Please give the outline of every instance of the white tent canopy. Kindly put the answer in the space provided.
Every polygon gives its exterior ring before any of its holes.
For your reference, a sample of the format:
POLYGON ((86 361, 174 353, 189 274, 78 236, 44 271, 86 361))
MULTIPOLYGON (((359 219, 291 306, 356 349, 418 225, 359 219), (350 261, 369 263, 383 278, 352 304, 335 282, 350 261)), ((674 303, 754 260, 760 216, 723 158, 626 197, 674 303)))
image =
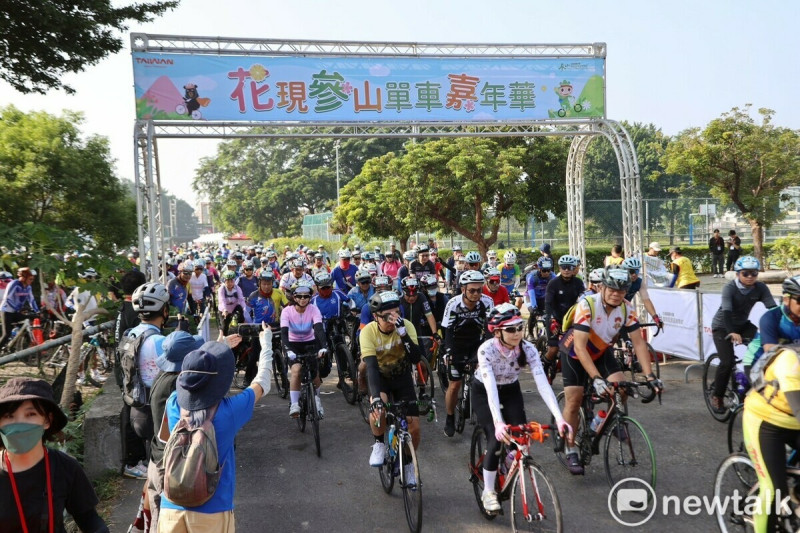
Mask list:
POLYGON ((225 234, 220 232, 221 233, 215 233, 205 234, 200 236, 192 241, 196 244, 218 244, 220 247, 225 240, 225 234))

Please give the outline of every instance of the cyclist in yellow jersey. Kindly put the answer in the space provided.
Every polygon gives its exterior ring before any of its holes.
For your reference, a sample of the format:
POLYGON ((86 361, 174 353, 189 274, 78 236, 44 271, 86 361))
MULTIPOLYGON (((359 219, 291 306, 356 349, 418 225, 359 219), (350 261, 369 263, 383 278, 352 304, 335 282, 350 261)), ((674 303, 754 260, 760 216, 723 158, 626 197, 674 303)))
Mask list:
POLYGON ((693 289, 699 287, 700 281, 695 274, 691 260, 682 254, 682 249, 678 246, 674 246, 669 251, 672 262, 670 268, 675 276, 671 286, 681 289, 693 289))
POLYGON ((757 381, 745 399, 743 421, 744 442, 748 453, 753 462, 758 476, 760 505, 755 508, 754 516, 756 533, 775 531, 778 518, 776 512, 781 504, 775 502, 777 494, 783 500, 789 496, 786 469, 786 444, 795 449, 800 449, 800 356, 795 350, 784 348, 768 362, 763 374, 765 386, 759 387, 757 381))

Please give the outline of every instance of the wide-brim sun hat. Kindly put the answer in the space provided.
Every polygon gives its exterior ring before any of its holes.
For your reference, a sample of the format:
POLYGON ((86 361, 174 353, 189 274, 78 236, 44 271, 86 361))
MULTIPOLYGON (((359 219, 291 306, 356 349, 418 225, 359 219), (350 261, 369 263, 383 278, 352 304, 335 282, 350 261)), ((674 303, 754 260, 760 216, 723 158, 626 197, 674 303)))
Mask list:
POLYGON ((205 340, 199 335, 192 335, 184 331, 174 331, 165 338, 162 345, 163 350, 163 354, 156 359, 156 364, 162 371, 167 372, 176 373, 181 371, 182 363, 186 355, 190 352, 198 349, 204 344, 205 340))
POLYGON ((199 348, 187 354, 183 361, 180 374, 177 381, 177 402, 181 408, 191 411, 206 409, 215 405, 224 398, 232 383, 235 367, 234 355, 231 350, 226 344, 215 341, 208 341, 199 348))
POLYGON ((9 380, 0 388, 0 404, 8 403, 17 401, 38 400, 46 404, 49 412, 53 414, 53 419, 50 426, 47 431, 47 434, 53 434, 57 433, 66 426, 68 419, 66 415, 61 409, 58 403, 55 399, 53 390, 50 384, 43 380, 38 379, 17 377, 9 380))

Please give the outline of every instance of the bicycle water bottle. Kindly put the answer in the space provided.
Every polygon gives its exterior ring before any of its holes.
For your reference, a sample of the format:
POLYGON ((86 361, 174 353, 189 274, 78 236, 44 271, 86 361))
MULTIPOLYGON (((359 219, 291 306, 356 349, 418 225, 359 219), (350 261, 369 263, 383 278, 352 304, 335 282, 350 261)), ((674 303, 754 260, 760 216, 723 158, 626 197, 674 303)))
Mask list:
POLYGON ((740 398, 743 398, 750 385, 747 376, 741 371, 737 370, 735 373, 736 389, 738 394, 740 398))
POLYGON ((11 332, 10 337, 10 338, 14 338, 17 334, 19 330, 19 327, 14 327, 11 332))
POLYGON ((603 410, 599 410, 590 423, 590 429, 592 433, 596 433, 598 429, 602 426, 608 414, 603 410))
POLYGON ((234 314, 230 323, 230 326, 234 328, 238 327, 238 319, 236 314, 234 314))

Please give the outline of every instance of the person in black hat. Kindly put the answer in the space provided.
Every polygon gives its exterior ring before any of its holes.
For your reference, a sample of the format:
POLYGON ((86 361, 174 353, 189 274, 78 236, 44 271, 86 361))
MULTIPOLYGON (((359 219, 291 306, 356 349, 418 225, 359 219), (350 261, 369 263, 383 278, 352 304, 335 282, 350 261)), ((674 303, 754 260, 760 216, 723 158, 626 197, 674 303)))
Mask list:
POLYGON ((3 531, 65 531, 63 522, 64 510, 71 514, 81 531, 105 533, 110 531, 95 510, 98 499, 88 478, 76 460, 65 453, 44 446, 44 441, 59 433, 67 423, 67 418, 54 399, 52 387, 46 381, 29 378, 13 378, 0 388, 0 491, 0 524, 3 531))
POLYGON ((199 348, 190 352, 184 357, 177 380, 177 390, 171 394, 166 403, 166 415, 170 432, 176 426, 181 416, 187 417, 192 427, 200 427, 210 416, 215 431, 221 475, 216 490, 210 500, 201 506, 188 508, 177 505, 162 495, 159 522, 159 533, 183 532, 195 530, 222 532, 234 531, 234 494, 236 482, 236 464, 233 439, 251 417, 255 403, 270 390, 272 359, 272 330, 263 322, 260 339, 262 348, 258 365, 258 372, 248 388, 238 395, 226 397, 233 379, 235 367, 234 355, 228 344, 216 341, 208 341, 199 348))

